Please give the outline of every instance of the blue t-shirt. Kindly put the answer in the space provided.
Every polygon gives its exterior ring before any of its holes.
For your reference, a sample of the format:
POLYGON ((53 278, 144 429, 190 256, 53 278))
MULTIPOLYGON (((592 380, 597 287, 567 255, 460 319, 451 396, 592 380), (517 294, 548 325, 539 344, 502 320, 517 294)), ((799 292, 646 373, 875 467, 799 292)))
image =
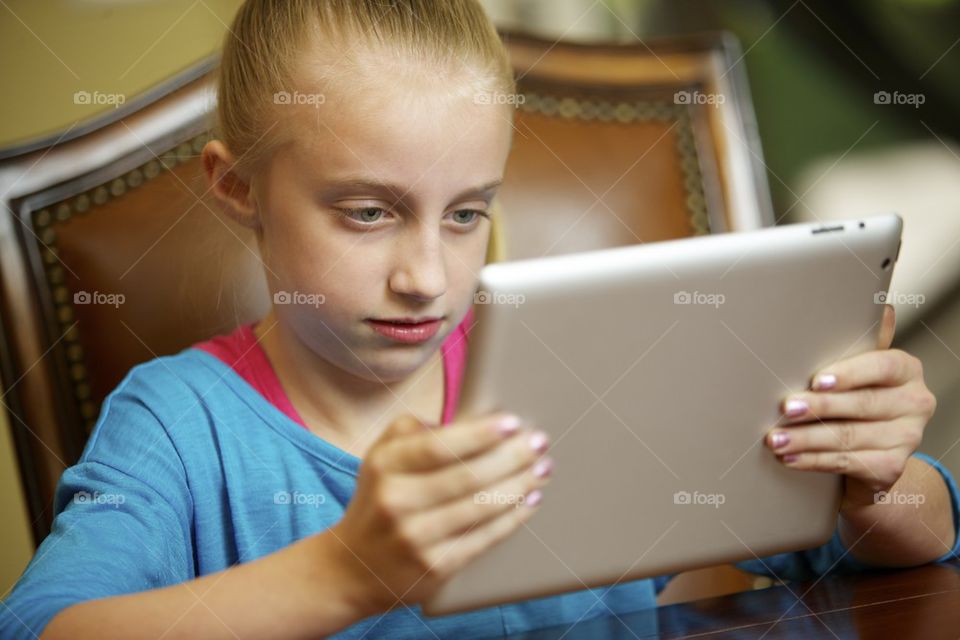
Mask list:
MULTIPOLYGON (((214 356, 193 348, 135 366, 105 401, 101 415, 78 463, 64 472, 56 488, 54 525, 8 597, 0 605, 0 639, 35 638, 58 612, 74 603, 174 585, 267 555, 339 522, 354 492, 360 460, 301 427, 266 400, 227 365, 214 356)), ((614 613, 618 615, 655 606, 655 597, 671 576, 663 576, 439 617, 423 617, 419 607, 396 606, 390 613, 358 621, 335 637, 364 638, 481 638, 566 624, 614 613)), ((837 536, 819 548, 738 563, 742 569, 787 580, 806 579, 831 571, 846 572, 867 568, 848 554, 837 536)), ((950 490, 955 526, 958 520, 958 491, 952 476, 934 459, 916 454, 941 471, 950 490)), ((959 542, 939 560, 949 559, 960 546, 959 542)))

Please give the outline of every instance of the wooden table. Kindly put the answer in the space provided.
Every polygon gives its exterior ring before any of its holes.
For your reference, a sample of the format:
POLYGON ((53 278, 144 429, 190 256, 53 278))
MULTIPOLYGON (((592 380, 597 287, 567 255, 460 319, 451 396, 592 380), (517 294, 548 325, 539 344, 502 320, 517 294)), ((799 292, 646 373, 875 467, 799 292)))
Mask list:
POLYGON ((849 576, 833 576, 816 581, 796 583, 641 611, 620 617, 602 616, 571 626, 556 627, 509 637, 535 640, 568 640, 604 638, 735 638, 739 639, 818 638, 842 639, 855 638, 894 640, 917 638, 923 640, 960 639, 960 561, 945 563, 898 571, 878 571, 849 576))

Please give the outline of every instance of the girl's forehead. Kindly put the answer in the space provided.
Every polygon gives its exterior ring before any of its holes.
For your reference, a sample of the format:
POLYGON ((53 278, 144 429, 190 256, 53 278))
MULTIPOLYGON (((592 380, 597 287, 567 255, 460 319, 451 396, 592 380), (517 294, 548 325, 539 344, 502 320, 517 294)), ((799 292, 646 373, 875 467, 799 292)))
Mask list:
POLYGON ((367 85, 378 84, 385 80, 391 85, 424 82, 451 86, 458 78, 461 82, 484 83, 489 80, 489 74, 481 71, 482 63, 472 63, 466 58, 461 58, 454 51, 441 54, 414 51, 408 47, 374 40, 365 35, 357 35, 352 39, 343 39, 343 33, 339 39, 314 38, 297 54, 292 66, 292 75, 295 81, 310 82, 341 82, 351 85, 367 85))
POLYGON ((498 79, 453 55, 445 61, 419 59, 411 54, 398 51, 385 44, 355 44, 344 51, 333 51, 327 43, 314 45, 297 61, 290 81, 299 91, 314 95, 321 95, 335 115, 354 116, 364 119, 400 117, 423 113, 429 118, 442 113, 454 117, 468 113, 464 108, 483 101, 476 99, 500 83, 498 79))
POLYGON ((393 86, 378 92, 346 92, 327 95, 310 103, 278 105, 277 116, 298 159, 315 167, 364 166, 371 168, 408 165, 412 167, 436 165, 456 166, 466 162, 493 165, 505 162, 510 143, 511 113, 501 105, 484 104, 469 93, 457 95, 441 89, 432 91, 393 86))

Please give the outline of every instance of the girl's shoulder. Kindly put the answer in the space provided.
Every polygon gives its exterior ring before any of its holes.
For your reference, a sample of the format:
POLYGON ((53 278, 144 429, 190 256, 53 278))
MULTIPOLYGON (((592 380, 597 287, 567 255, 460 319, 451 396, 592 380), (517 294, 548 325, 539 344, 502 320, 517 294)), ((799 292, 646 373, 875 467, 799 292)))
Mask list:
POLYGON ((174 354, 156 357, 132 367, 114 390, 106 398, 105 405, 115 396, 134 397, 150 408, 160 409, 168 405, 180 405, 189 400, 208 402, 224 394, 230 386, 227 377, 231 369, 210 354, 192 346, 174 354))
MULTIPOLYGON (((230 367, 208 353, 189 347, 175 354, 157 357, 134 366, 104 400, 95 426, 81 456, 82 461, 97 460, 113 464, 119 460, 141 457, 147 459, 158 456, 171 460, 180 458, 185 467, 196 464, 204 458, 212 458, 223 435, 222 430, 238 424, 251 424, 257 420, 256 405, 243 395, 255 393, 234 374, 230 367), (133 455, 132 451, 141 448, 142 454, 133 455)), ((261 430, 251 429, 253 435, 261 430)))
POLYGON ((152 431, 166 434, 165 439, 205 437, 201 435, 214 427, 214 417, 240 413, 243 407, 244 385, 237 382, 231 368, 212 355, 191 346, 175 354, 160 356, 133 366, 121 381, 104 399, 88 448, 94 446, 96 440, 114 435, 127 438, 133 429, 146 433, 152 431))

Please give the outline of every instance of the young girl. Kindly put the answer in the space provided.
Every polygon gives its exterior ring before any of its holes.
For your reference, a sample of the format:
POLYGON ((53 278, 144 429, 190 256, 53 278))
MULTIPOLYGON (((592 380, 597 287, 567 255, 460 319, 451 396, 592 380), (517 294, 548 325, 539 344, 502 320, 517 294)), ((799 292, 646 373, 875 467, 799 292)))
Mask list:
MULTIPOLYGON (((212 189, 234 221, 255 230, 274 305, 262 321, 135 368, 110 395, 79 463, 65 471, 57 489, 55 525, 0 610, 0 637, 88 638, 312 638, 341 632, 342 637, 488 637, 652 607, 668 575, 437 618, 425 618, 417 605, 455 572, 524 524, 548 495, 552 463, 545 434, 506 412, 453 423, 478 273, 488 255, 493 201, 513 138, 509 100, 490 99, 516 90, 504 48, 476 0, 249 0, 240 10, 225 42, 219 98, 219 137, 202 154, 212 189), (483 490, 521 497, 522 504, 474 499, 483 490)), ((950 557, 956 548, 958 489, 937 461, 913 453, 935 405, 915 357, 890 349, 894 318, 888 312, 879 349, 834 364, 803 394, 784 403, 784 425, 772 431, 766 445, 785 464, 798 469, 846 474, 845 498, 835 537, 821 548, 740 563, 745 568, 790 580, 878 566, 909 566, 950 557), (924 495, 922 504, 874 500, 878 490, 924 495)))

